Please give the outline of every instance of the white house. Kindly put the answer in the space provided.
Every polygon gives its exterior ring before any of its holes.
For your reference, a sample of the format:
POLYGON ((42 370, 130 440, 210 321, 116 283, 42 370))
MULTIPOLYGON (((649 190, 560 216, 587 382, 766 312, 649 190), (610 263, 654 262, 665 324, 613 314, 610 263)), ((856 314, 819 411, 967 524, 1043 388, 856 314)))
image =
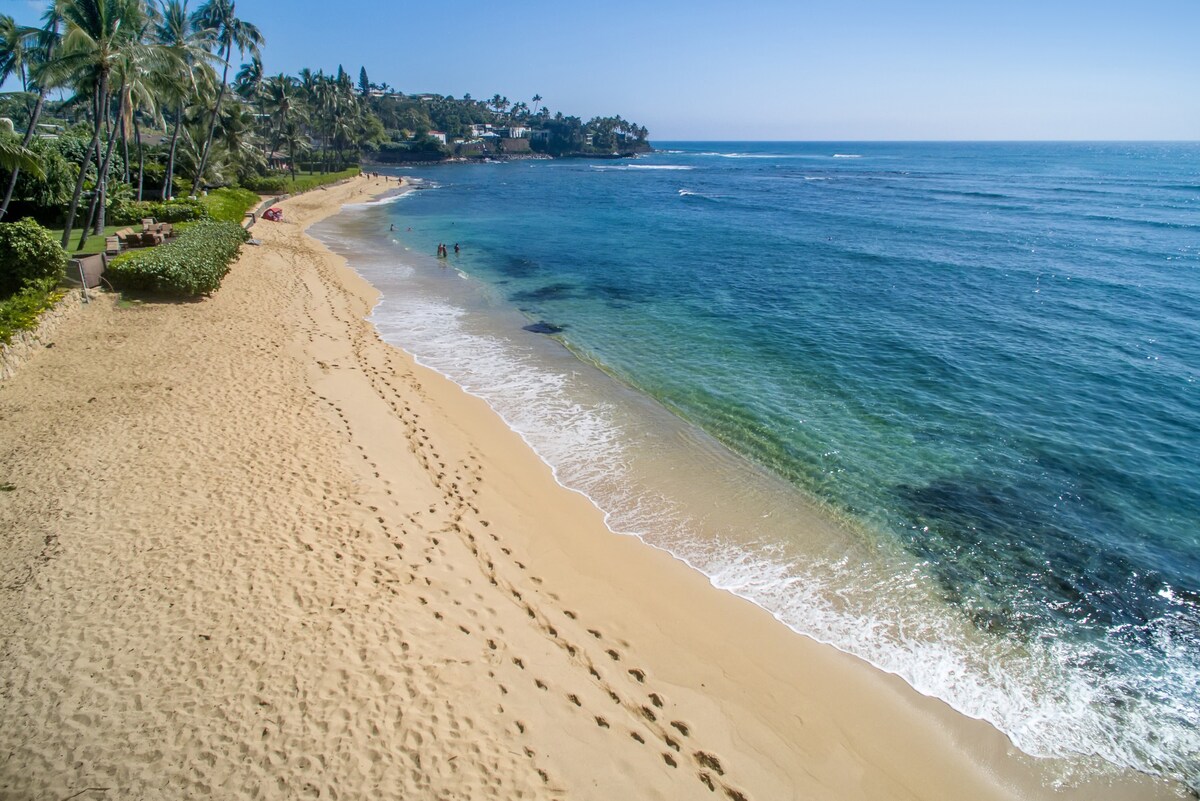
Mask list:
POLYGON ((447 133, 440 131, 432 130, 429 132, 429 136, 439 141, 444 146, 447 142, 447 133))

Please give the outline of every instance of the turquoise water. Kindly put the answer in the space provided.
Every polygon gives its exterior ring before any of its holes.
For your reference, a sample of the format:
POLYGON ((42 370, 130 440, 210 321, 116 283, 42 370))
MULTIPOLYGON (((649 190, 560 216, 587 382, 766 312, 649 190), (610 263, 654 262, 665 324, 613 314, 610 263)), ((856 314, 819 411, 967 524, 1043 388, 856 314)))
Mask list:
POLYGON ((972 715, 992 721, 1030 754, 1096 754, 1111 763, 1200 783, 1200 144, 975 144, 667 143, 653 156, 622 162, 561 161, 449 166, 413 171, 424 191, 345 214, 318 230, 385 294, 374 320, 385 335, 493 404, 569 484, 594 498, 616 530, 637 533, 706 572, 716 584, 758 602, 795 629, 858 655, 972 715), (536 320, 561 329, 552 338, 520 330, 536 320), (464 246, 447 260, 432 259, 438 241, 464 246), (834 531, 812 524, 813 509, 834 531))

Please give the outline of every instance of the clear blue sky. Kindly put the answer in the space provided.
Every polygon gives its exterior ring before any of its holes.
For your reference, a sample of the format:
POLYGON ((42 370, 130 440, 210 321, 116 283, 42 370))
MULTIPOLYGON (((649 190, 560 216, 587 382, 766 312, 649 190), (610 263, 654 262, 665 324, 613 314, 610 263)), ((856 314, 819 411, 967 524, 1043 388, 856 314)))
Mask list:
MULTIPOLYGON (((585 117, 618 113, 649 128, 654 139, 1200 139, 1200 0, 995 0, 979 3, 964 0, 744 2, 515 2, 397 2, 393 0, 237 0, 238 15, 258 25, 267 37, 263 63, 270 74, 343 65, 355 78, 363 65, 372 79, 406 91, 489 98, 497 92, 516 102, 540 92, 552 109, 585 117)), ((0 0, 0 9, 31 25, 44 6, 41 0, 0 0)))

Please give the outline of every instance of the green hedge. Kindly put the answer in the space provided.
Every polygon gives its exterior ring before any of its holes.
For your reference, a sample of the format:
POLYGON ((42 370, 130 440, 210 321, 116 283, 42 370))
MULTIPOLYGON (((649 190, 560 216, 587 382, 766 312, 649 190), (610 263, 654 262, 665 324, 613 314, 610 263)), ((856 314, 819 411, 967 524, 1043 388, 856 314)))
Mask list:
POLYGON ((286 174, 280 173, 256 178, 243 182, 247 188, 262 194, 294 194, 339 181, 359 175, 362 171, 358 166, 337 172, 306 175, 298 175, 294 181, 286 174))
POLYGON ((106 274, 113 285, 121 289, 144 290, 184 296, 206 295, 216 290, 229 270, 229 266, 237 256, 241 245, 249 235, 237 222, 205 220, 189 225, 172 241, 150 249, 130 251, 110 261, 106 274))
POLYGON ((51 277, 30 280, 20 291, 0 302, 0 342, 9 343, 16 332, 35 327, 41 313, 55 305, 65 295, 65 290, 58 288, 59 279, 51 277))
POLYGON ((210 192, 201 199, 207 209, 209 215, 212 219, 231 222, 241 222, 246 212, 258 204, 261 200, 255 192, 244 188, 224 187, 210 192))
POLYGON ((288 177, 284 175, 270 175, 266 176, 260 176, 243 181, 244 186, 248 189, 261 194, 283 194, 288 191, 287 187, 289 183, 288 177))
POLYGON ((204 219, 209 216, 208 206, 198 199, 180 198, 168 201, 132 201, 113 205, 108 214, 108 222, 115 225, 137 225, 145 218, 153 218, 160 222, 176 223, 204 219))
POLYGON ((66 254, 50 232, 29 218, 10 223, 0 223, 0 298, 19 292, 30 283, 50 278, 56 283, 63 278, 68 260, 66 254))

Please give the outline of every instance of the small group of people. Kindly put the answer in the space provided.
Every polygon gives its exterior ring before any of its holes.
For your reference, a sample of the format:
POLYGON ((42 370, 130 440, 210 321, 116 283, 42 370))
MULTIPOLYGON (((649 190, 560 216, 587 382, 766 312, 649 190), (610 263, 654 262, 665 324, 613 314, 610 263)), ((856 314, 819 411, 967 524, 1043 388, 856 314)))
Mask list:
MULTIPOLYGON (((439 243, 437 250, 437 256, 440 258, 446 258, 448 255, 448 251, 447 246, 443 243, 439 243)), ((456 254, 460 253, 460 244, 456 243, 452 247, 456 254)))

